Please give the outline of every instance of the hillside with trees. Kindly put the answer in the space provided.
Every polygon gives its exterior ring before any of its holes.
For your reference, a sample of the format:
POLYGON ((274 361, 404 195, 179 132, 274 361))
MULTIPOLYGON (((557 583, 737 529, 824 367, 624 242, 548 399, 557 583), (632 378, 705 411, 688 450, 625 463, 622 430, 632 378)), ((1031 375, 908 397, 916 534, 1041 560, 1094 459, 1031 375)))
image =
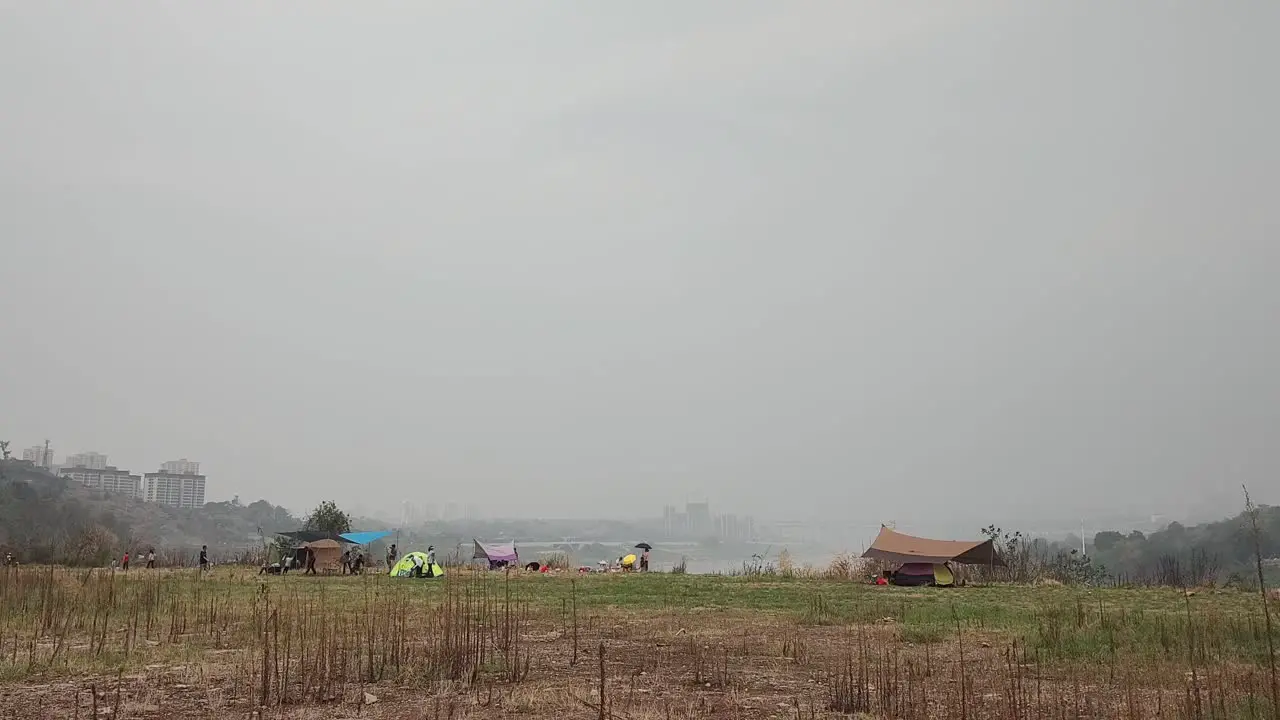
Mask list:
POLYGON ((1280 507, 1256 507, 1257 533, 1249 511, 1228 519, 1188 527, 1176 522, 1148 535, 1141 532, 1104 531, 1097 533, 1086 548, 1077 536, 1060 542, 1028 537, 1017 532, 1006 532, 994 525, 981 529, 982 534, 993 541, 1008 567, 978 572, 982 577, 1015 582, 1033 582, 1046 579, 1071 584, 1157 585, 1179 587, 1218 585, 1257 587, 1259 554, 1268 586, 1280 581, 1280 507))
POLYGON ((1176 522, 1147 536, 1140 532, 1123 533, 1116 531, 1098 532, 1093 539, 1092 555, 1114 577, 1123 582, 1185 586, 1227 582, 1237 584, 1256 584, 1256 568, 1255 549, 1260 549, 1262 558, 1272 560, 1265 564, 1274 573, 1276 569, 1275 559, 1280 557, 1280 507, 1259 507, 1257 513, 1259 534, 1257 547, 1248 512, 1220 521, 1188 527, 1176 522))
POLYGON ((235 502, 214 502, 195 509, 181 509, 117 495, 95 491, 20 461, 0 460, 0 549, 16 553, 23 562, 54 562, 78 565, 100 565, 124 550, 140 551, 152 547, 171 563, 189 562, 201 545, 208 545, 215 556, 226 556, 262 545, 261 533, 298 529, 304 523, 284 509, 261 500, 245 506, 235 502))

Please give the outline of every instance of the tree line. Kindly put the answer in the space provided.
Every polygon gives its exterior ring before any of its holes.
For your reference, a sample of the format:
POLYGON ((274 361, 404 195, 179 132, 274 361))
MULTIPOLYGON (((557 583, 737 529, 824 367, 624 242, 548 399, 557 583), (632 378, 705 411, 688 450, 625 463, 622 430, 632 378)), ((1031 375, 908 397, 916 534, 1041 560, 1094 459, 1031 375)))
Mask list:
POLYGON ((984 536, 993 541, 1007 568, 975 568, 977 575, 991 579, 1018 582, 1052 581, 1067 584, 1087 584, 1160 585, 1178 587, 1214 585, 1257 587, 1255 566, 1260 555, 1268 585, 1280 581, 1280 506, 1256 508, 1257 531, 1247 510, 1232 518, 1188 527, 1176 522, 1148 535, 1140 531, 1107 530, 1096 533, 1089 543, 1073 537, 1060 541, 1033 538, 992 525, 981 530, 984 536))

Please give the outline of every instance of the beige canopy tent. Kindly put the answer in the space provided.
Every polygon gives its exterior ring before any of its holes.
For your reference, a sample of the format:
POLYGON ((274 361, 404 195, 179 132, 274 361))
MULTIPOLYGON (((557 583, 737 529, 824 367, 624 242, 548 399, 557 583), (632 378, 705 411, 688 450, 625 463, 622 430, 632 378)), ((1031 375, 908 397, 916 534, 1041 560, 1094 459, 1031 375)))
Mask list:
POLYGON ((862 557, 900 564, 918 563, 940 565, 950 562, 1001 567, 1006 567, 996 550, 992 540, 978 541, 952 541, 921 538, 897 532, 887 527, 882 526, 877 537, 870 547, 863 553, 862 557))
POLYGON ((331 539, 323 539, 303 544, 303 547, 314 554, 316 570, 321 573, 336 572, 341 568, 342 546, 339 542, 331 539))

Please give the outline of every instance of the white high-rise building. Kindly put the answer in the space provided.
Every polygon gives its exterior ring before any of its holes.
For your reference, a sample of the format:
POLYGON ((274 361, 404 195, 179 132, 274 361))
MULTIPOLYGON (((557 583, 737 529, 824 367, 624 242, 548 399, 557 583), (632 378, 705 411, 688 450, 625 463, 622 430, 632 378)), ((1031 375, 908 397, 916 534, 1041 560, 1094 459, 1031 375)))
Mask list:
POLYGON ((164 462, 161 466, 161 472, 178 475, 200 475, 200 463, 192 461, 183 458, 181 459, 164 462))
POLYGON ((203 506, 204 502, 206 480, 205 476, 194 473, 173 473, 162 471, 144 474, 145 485, 144 500, 181 508, 197 508, 203 506))
POLYGON ((64 463, 67 468, 85 468, 93 470, 103 470, 107 468, 107 455, 92 451, 88 451, 73 455, 69 455, 64 463))
POLYGON ((47 448, 43 445, 38 445, 23 450, 22 459, 29 462, 38 467, 49 468, 53 468, 53 448, 47 448))
POLYGON ((90 468, 82 466, 62 468, 59 472, 59 476, 76 481, 89 488, 106 492, 117 493, 136 498, 141 498, 141 477, 130 473, 128 470, 122 470, 109 466, 99 469, 90 468))

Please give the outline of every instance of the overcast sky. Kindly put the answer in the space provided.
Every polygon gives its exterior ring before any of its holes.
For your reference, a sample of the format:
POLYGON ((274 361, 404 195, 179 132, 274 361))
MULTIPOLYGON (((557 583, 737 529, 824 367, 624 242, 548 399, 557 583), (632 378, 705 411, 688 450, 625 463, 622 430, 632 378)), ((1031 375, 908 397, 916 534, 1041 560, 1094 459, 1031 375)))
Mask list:
POLYGON ((609 3, 107 3, 0 0, 0 436, 19 448, 50 438, 58 454, 92 449, 139 473, 181 456, 203 462, 211 499, 262 497, 301 510, 324 498, 397 512, 402 500, 471 502, 495 514, 655 516, 663 503, 707 496, 715 508, 779 517, 841 517, 917 528, 1127 511, 1139 514, 1234 508, 1243 482, 1263 501, 1280 503, 1280 203, 1276 199, 1280 117, 1280 2, 1128 2, 1124 3, 764 1, 609 3))

